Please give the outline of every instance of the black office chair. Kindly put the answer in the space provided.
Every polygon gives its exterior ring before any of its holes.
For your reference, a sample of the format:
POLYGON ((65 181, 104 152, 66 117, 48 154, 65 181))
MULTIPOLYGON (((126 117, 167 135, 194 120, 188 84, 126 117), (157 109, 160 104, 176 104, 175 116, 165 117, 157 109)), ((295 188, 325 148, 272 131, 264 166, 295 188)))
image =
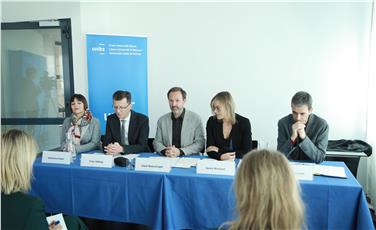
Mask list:
POLYGON ((258 148, 258 141, 256 140, 252 140, 251 150, 257 150, 258 148))
POLYGON ((148 145, 151 152, 155 152, 153 145, 154 138, 148 138, 148 145))

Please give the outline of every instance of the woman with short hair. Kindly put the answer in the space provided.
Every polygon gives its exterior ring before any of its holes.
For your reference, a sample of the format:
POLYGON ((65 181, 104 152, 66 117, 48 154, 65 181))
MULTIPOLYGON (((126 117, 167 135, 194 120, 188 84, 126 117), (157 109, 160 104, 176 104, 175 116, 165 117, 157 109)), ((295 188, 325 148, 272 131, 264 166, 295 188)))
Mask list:
POLYGON ((62 150, 69 151, 68 145, 68 141, 69 137, 73 142, 75 149, 76 153, 86 152, 100 148, 100 139, 101 135, 100 130, 100 123, 98 119, 93 117, 91 113, 88 109, 88 104, 86 99, 83 95, 79 94, 74 94, 70 100, 70 108, 72 113, 71 116, 66 118, 63 123, 61 138, 61 146, 62 150))

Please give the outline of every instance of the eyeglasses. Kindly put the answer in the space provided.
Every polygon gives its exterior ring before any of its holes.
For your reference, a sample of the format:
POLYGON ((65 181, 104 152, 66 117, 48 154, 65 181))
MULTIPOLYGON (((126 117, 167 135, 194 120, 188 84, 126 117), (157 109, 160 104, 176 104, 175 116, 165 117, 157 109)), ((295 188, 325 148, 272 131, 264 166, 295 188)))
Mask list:
POLYGON ((126 106, 113 106, 113 107, 115 111, 118 110, 123 111, 127 109, 129 107, 130 103, 126 106))

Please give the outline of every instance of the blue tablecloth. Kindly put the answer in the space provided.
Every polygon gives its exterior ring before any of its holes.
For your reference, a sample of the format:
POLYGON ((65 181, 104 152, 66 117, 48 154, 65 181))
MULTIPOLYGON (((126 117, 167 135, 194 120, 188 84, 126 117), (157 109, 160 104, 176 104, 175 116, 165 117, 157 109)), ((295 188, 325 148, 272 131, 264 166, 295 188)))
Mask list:
MULTIPOLYGON (((156 229, 201 229, 218 227, 223 223, 236 218, 234 193, 232 189, 233 177, 196 174, 195 168, 185 169, 173 168, 170 173, 159 173, 135 171, 129 167, 99 168, 79 167, 79 157, 72 165, 43 164, 38 157, 34 165, 34 178, 31 192, 43 199, 46 207, 46 211, 55 212, 107 220, 145 224, 156 229)), ((308 229, 373 229, 373 225, 362 188, 343 163, 339 162, 324 162, 323 164, 345 167, 348 179, 344 179, 316 176, 313 181, 301 181, 302 194, 306 207, 306 225, 308 229)), ((146 153, 142 156, 152 156, 146 153)))

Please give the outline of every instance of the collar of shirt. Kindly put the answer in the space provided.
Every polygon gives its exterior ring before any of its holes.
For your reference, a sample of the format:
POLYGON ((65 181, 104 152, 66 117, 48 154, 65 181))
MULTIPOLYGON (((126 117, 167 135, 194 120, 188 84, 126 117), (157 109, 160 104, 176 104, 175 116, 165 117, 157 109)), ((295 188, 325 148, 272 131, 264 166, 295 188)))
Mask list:
POLYGON ((181 114, 178 118, 175 118, 173 113, 171 111, 171 119, 173 120, 184 119, 185 112, 185 108, 183 108, 183 110, 181 114))
POLYGON ((131 111, 125 119, 121 119, 120 121, 127 121, 128 125, 130 120, 131 115, 131 111))

